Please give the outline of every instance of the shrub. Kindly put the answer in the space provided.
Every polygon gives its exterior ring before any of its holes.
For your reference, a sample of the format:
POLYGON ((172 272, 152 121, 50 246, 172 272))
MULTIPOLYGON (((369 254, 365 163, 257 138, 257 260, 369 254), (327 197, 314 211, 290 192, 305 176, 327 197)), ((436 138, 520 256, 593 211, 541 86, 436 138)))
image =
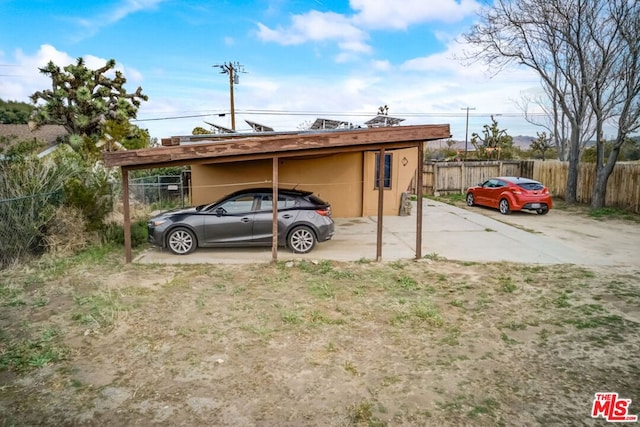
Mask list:
MULTIPOLYGON (((117 222, 109 222, 102 227, 101 234, 103 243, 114 243, 120 245, 124 245, 124 226, 117 222)), ((131 223, 131 243, 132 247, 137 247, 143 244, 147 241, 147 224, 145 220, 140 220, 131 223)))
POLYGON ((53 159, 39 159, 34 156, 28 156, 15 161, 0 162, 0 268, 30 255, 42 253, 46 248, 45 239, 49 223, 55 216, 56 208, 60 205, 62 197, 62 190, 64 181, 73 175, 73 168, 61 162, 57 162, 53 159))
POLYGON ((83 170, 80 176, 69 179, 64 185, 65 197, 65 204, 79 209, 82 213, 86 221, 86 229, 90 231, 98 231, 103 227, 105 218, 113 211, 113 194, 109 174, 99 166, 92 169, 87 169, 83 170))
POLYGON ((57 209, 53 218, 47 225, 44 239, 46 248, 48 252, 60 255, 65 255, 72 254, 87 247, 92 241, 93 234, 77 231, 86 229, 85 219, 81 212, 76 208, 65 206, 60 206, 57 209))

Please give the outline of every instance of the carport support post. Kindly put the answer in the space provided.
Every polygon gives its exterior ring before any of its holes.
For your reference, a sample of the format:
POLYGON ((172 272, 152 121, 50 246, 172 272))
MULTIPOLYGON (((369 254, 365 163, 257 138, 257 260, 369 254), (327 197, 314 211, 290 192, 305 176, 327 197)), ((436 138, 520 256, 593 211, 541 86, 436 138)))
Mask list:
POLYGON ((278 238, 278 186, 279 176, 278 178, 279 166, 278 157, 274 155, 273 159, 272 174, 273 172, 272 181, 273 186, 272 205, 273 209, 272 240, 272 258, 273 262, 277 262, 278 238))
POLYGON ((377 226, 377 237, 376 260, 379 263, 382 259, 382 243, 383 221, 384 184, 384 175, 385 153, 385 149, 381 148, 379 153, 378 174, 377 178, 378 182, 378 203, 377 226))
POLYGON ((122 167, 121 170, 122 178, 123 200, 124 231, 125 259, 125 263, 130 264, 132 261, 131 236, 130 206, 129 205, 129 187, 128 170, 126 167, 122 167))
POLYGON ((423 213, 423 184, 424 162, 424 142, 421 141, 418 146, 418 158, 417 173, 418 171, 416 187, 417 187, 416 193, 417 197, 416 228, 416 258, 417 260, 422 258, 422 235, 423 213))

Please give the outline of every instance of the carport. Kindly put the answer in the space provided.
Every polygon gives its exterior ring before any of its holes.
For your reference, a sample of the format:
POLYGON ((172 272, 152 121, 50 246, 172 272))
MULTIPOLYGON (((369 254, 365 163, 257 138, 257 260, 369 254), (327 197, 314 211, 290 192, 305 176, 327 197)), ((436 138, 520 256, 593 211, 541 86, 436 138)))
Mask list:
MULTIPOLYGON (((237 136, 227 139, 220 139, 219 135, 212 135, 212 140, 194 144, 111 152, 105 152, 103 155, 106 167, 120 167, 122 174, 125 252, 126 263, 132 262, 129 195, 129 171, 133 170, 199 164, 207 164, 251 161, 268 159, 272 159, 272 174, 273 198, 277 201, 279 182, 278 173, 279 159, 292 158, 301 158, 340 153, 375 151, 379 152, 378 182, 382 182, 383 178, 385 152, 413 147, 417 149, 418 165, 416 188, 422 188, 422 183, 424 156, 424 143, 428 141, 449 138, 451 129, 447 125, 421 125, 313 132, 248 134, 242 137, 237 136)), ((384 191, 383 186, 378 186, 378 199, 376 261, 382 261, 382 238, 384 191)), ((421 258, 422 230, 422 204, 418 202, 416 220, 416 259, 421 258)), ((277 204, 274 202, 273 223, 273 236, 278 235, 277 204)), ((277 261, 277 239, 273 239, 272 248, 272 260, 277 261)))

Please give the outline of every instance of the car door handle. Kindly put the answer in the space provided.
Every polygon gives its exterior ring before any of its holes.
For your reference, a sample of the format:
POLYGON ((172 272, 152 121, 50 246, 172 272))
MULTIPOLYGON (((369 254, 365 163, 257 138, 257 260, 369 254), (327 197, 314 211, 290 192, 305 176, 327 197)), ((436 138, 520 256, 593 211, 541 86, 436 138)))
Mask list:
POLYGON ((250 219, 247 217, 245 217, 241 219, 241 222, 246 223, 250 222, 250 219))

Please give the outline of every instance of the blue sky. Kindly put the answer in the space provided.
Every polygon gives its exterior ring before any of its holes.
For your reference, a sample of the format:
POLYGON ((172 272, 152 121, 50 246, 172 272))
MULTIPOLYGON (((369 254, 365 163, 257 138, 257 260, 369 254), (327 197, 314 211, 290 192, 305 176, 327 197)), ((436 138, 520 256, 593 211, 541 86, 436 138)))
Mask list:
POLYGON ((0 0, 0 99, 26 101, 31 93, 49 87, 50 81, 37 70, 50 60, 63 67, 82 55, 92 69, 103 65, 105 60, 113 58, 128 80, 126 87, 131 93, 139 85, 150 98, 140 109, 137 124, 157 138, 189 134, 196 125, 208 128, 204 120, 230 128, 229 79, 212 65, 238 61, 245 68, 238 85, 234 85, 237 130, 250 131, 245 119, 268 125, 279 131, 295 130, 318 117, 335 119, 361 124, 375 115, 379 106, 389 105, 389 115, 406 119, 403 124, 450 123, 454 139, 465 139, 465 107, 472 107, 468 132, 480 131, 494 113, 511 135, 534 135, 537 129, 525 122, 519 102, 540 92, 538 78, 526 69, 510 69, 495 75, 480 64, 469 65, 455 58, 470 47, 461 44, 459 35, 472 25, 480 4, 474 0, 231 0, 209 1, 151 0, 80 1, 74 0, 0 0))

